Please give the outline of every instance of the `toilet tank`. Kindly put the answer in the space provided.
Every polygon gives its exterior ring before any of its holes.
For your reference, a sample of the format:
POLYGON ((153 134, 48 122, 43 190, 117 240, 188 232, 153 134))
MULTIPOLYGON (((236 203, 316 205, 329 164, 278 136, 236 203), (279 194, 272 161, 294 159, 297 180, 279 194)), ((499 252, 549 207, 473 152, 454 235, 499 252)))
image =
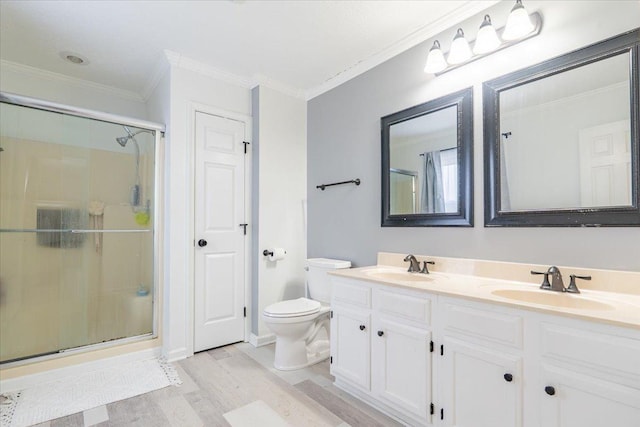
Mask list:
POLYGON ((332 289, 332 283, 327 273, 328 271, 352 267, 350 261, 323 258, 313 258, 307 260, 307 282, 309 298, 327 304, 331 303, 332 289))

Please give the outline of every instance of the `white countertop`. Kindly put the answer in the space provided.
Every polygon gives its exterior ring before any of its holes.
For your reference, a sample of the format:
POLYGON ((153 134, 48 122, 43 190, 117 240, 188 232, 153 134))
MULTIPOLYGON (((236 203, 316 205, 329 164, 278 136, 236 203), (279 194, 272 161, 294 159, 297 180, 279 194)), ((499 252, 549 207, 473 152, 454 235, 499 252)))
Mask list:
MULTIPOLYGON (((445 272, 434 272, 430 274, 408 273, 406 268, 386 265, 329 271, 330 275, 409 289, 420 290, 436 294, 464 298, 484 302, 494 303, 506 306, 607 323, 615 325, 640 329, 640 294, 633 294, 587 289, 582 289, 580 294, 563 293, 539 289, 539 285, 526 282, 445 272)), ((567 276, 565 286, 569 285, 567 276)))

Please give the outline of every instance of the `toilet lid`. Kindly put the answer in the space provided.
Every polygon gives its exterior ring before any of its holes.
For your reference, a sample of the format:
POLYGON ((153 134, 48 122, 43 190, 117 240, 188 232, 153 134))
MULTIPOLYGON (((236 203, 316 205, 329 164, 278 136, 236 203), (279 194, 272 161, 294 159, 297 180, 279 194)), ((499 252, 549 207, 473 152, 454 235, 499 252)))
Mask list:
POLYGON ((290 317, 308 315, 319 311, 321 306, 320 302, 304 298, 299 298, 294 300, 288 300, 272 304, 265 308, 264 313, 265 315, 273 317, 290 317))

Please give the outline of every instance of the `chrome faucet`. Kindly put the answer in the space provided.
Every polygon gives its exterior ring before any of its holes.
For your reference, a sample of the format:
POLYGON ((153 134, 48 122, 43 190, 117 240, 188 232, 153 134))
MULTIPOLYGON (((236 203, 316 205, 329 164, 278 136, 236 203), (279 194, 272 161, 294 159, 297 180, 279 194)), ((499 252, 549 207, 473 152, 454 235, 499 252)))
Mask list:
POLYGON ((545 272, 541 272, 531 271, 531 274, 535 274, 544 275, 544 279, 540 289, 562 292, 575 293, 581 293, 576 284, 576 279, 591 280, 591 276, 580 276, 572 274, 569 286, 565 288, 560 270, 557 266, 552 266, 545 272), (552 279, 550 284, 548 278, 550 275, 552 279))
POLYGON ((404 262, 411 262, 407 271, 410 272, 420 272, 420 265, 418 261, 414 255, 410 254, 404 258, 404 262))
POLYGON ((423 267, 420 273, 425 274, 430 274, 430 273, 427 266, 429 264, 433 265, 436 263, 432 261, 425 261, 427 260, 423 261, 423 267))
POLYGON ((563 282, 562 275, 558 267, 553 266, 548 269, 547 273, 551 276, 551 286, 550 290, 560 292, 567 292, 563 282))
POLYGON ((532 275, 544 275, 544 279, 540 289, 561 292, 566 292, 566 288, 565 288, 560 270, 556 266, 552 266, 545 272, 530 271, 532 275), (551 283, 549 283, 549 276, 553 277, 551 283))

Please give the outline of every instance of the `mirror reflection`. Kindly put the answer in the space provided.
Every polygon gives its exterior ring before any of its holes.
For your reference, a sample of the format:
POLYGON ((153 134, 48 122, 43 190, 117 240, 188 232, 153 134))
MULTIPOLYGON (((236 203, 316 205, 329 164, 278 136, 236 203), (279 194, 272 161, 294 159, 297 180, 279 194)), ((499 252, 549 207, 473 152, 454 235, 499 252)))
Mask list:
POLYGON ((441 213, 458 213, 458 165, 457 104, 446 108, 428 113, 390 126, 390 166, 389 170, 390 184, 390 214, 441 213))
POLYGON ((386 227, 473 226, 472 158, 473 146, 473 88, 467 88, 386 116, 381 118, 381 143, 382 149, 381 168, 382 186, 381 190, 382 212, 381 226, 386 227))
POLYGON ((621 54, 511 88, 499 92, 500 208, 502 212, 530 210, 571 209, 628 206, 632 205, 630 71, 630 52, 621 54))

